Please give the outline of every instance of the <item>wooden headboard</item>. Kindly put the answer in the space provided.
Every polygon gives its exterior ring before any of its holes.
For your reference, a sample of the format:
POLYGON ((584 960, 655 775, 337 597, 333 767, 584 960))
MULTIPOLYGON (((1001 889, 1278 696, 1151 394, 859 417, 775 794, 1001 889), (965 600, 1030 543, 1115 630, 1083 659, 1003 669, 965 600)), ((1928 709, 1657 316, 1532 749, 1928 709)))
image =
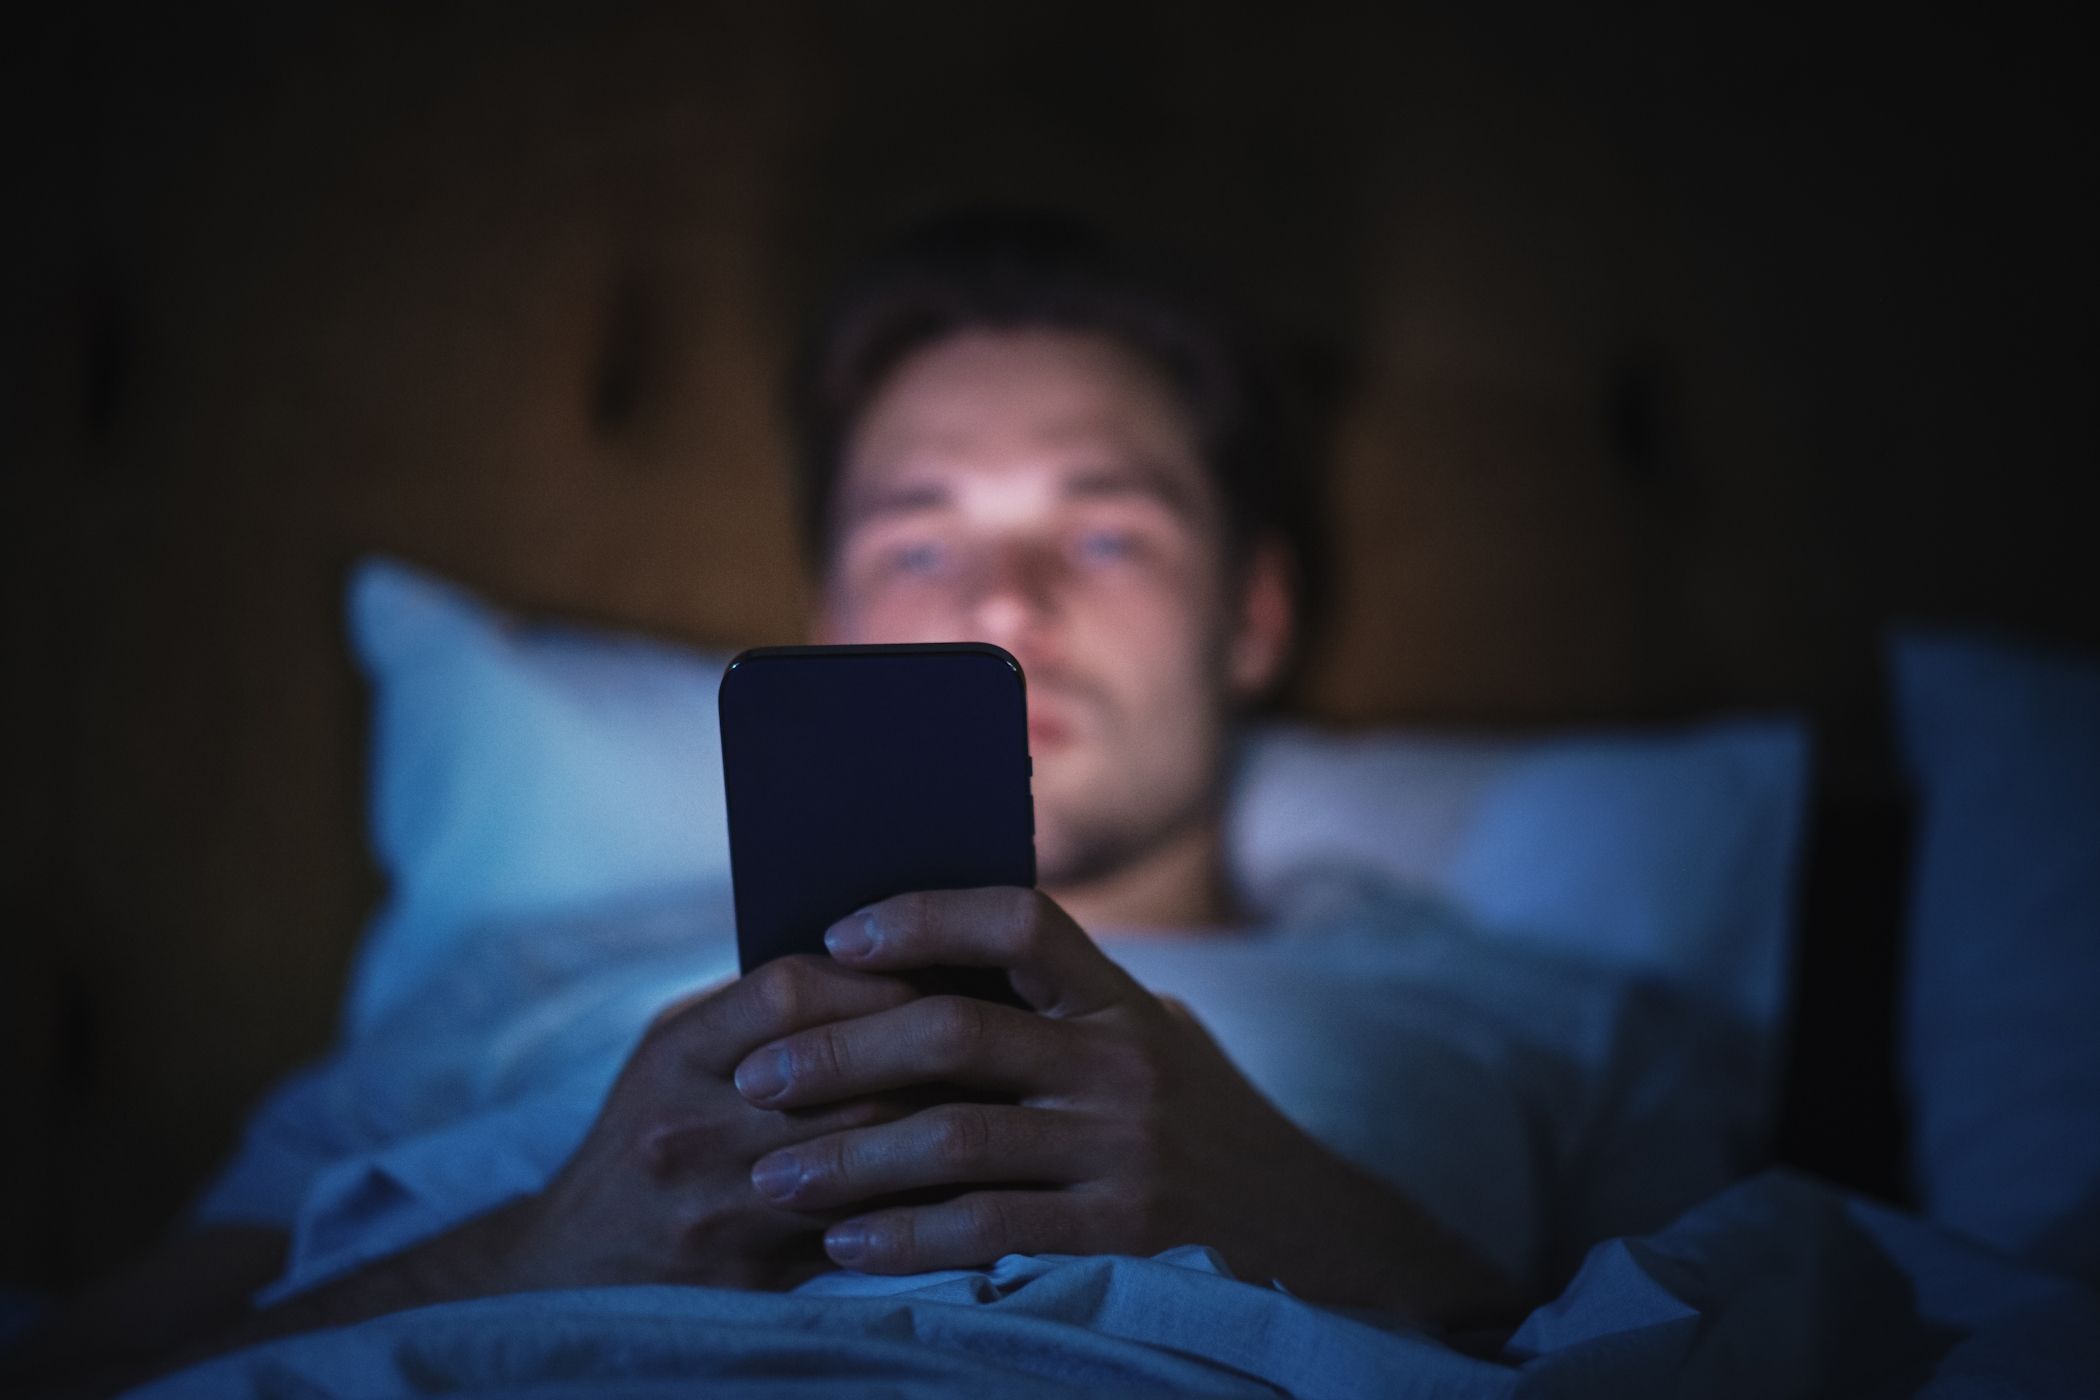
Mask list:
MULTIPOLYGON (((1553 725, 1792 705, 1817 714, 1834 788, 1884 795, 1875 634, 1895 615, 1965 616, 2090 638, 2091 527, 2055 509, 2054 487, 2093 447, 2074 375, 1937 351, 1950 307, 1970 336, 2027 313, 1944 277, 1972 230, 1912 221, 1926 172, 1854 177, 1871 125, 1847 126, 1845 84, 1806 75, 1770 123, 1607 44, 1560 65, 1550 35, 1404 13, 1259 20, 1128 5, 1055 7, 639 7, 610 20, 584 4, 450 17, 211 10, 172 32, 55 21, 27 90, 71 114, 27 162, 33 271, 7 333, 25 348, 26 411, 9 470, 6 904, 11 1076, 42 1146, 6 1163, 7 1272, 57 1280, 131 1247, 185 1196, 269 1078, 325 1045, 348 952, 379 887, 361 838, 362 693, 344 652, 339 597, 346 565, 369 550, 402 554, 519 607, 731 646, 797 637, 804 619, 773 391, 798 304, 840 259, 904 217, 966 200, 1027 198, 1086 210, 1121 231, 1197 250, 1233 275, 1342 406, 1332 493, 1342 599, 1305 693, 1309 712, 1334 720, 1553 725)), ((1987 178, 1959 162, 1929 180, 1987 178)))

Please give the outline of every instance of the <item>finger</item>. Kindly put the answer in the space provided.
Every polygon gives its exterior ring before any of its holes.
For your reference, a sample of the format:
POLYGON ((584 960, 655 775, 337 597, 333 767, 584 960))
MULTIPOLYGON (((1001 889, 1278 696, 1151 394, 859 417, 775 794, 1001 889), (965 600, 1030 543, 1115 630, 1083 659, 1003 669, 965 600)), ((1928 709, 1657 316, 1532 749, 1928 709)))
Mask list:
POLYGON ((651 1028, 675 1018, 696 1004, 714 997, 734 982, 735 978, 726 976, 717 978, 677 997, 660 1008, 651 1019, 651 1028))
POLYGON ((725 1075, 754 1048, 778 1038, 825 1023, 869 1015, 903 1005, 916 994, 904 980, 841 966, 831 959, 813 955, 798 955, 774 960, 724 987, 720 992, 663 1019, 651 1032, 690 1040, 685 1052, 707 1073, 725 1075))
POLYGON ((876 971, 900 971, 945 966, 1000 968, 1007 972, 1016 992, 1033 1008, 1057 1017, 1087 1014, 1130 999, 1139 989, 1050 898, 1033 889, 989 887, 978 889, 918 892, 878 902, 845 917, 828 930, 823 939, 834 958, 853 967, 876 971))
POLYGON ((905 1274, 938 1269, 982 1266, 1010 1253, 1084 1253, 1085 1235, 1070 1196, 1057 1191, 976 1191, 939 1204, 874 1212, 833 1225, 824 1234, 825 1251, 839 1265, 866 1273, 905 1274))
POLYGON ((1035 1014, 970 997, 937 995, 852 1020, 835 1022, 790 1035, 754 1050, 735 1068, 734 1083, 750 1102, 768 1107, 797 1107, 932 1083, 956 1084, 1022 1094, 1049 1092, 1084 1084, 1083 1043, 1075 1028, 1035 1014))
POLYGON ((895 1095, 867 1097, 806 1109, 757 1115, 761 1123, 744 1150, 754 1155, 795 1148, 807 1142, 826 1140, 856 1131, 869 1130, 908 1119, 925 1108, 923 1101, 895 1095))
POLYGON ((753 1188, 775 1204, 802 1210, 827 1208, 921 1188, 992 1182, 1062 1183, 1084 1179, 1093 1167, 1090 1134, 1076 1131, 1071 1114, 1014 1106, 956 1103, 935 1107, 883 1125, 819 1136, 767 1155, 752 1166, 753 1188))
POLYGON ((747 1162, 765 1154, 811 1140, 897 1121, 923 1110, 925 1103, 902 1095, 864 1098, 799 1111, 777 1112, 746 1110, 730 1123, 713 1120, 675 1122, 654 1132, 649 1139, 649 1159, 657 1170, 704 1170, 726 1158, 747 1162))

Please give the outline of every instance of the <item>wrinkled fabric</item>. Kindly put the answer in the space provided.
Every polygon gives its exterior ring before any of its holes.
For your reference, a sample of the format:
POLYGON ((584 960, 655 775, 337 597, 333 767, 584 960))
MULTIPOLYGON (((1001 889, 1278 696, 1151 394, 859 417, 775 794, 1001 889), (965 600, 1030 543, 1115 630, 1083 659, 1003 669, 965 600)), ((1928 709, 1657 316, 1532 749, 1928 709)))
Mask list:
MULTIPOLYGON (((425 1308, 251 1348, 154 1384, 150 1396, 516 1394, 552 1397, 707 1393, 736 1396, 1129 1394, 1438 1396, 2088 1394, 2100 1389, 2100 1305, 2091 1293, 1929 1226, 1782 1172, 1714 1194, 1740 1163, 1756 1111, 1742 1093, 1742 1046, 1656 990, 1568 961, 1481 939, 1440 911, 1377 884, 1340 876, 1309 886, 1269 928, 1181 941, 1101 940, 1142 982, 1187 1004, 1256 1084, 1311 1134, 1393 1183, 1553 1297, 1506 1340, 1463 1350, 1392 1321, 1319 1306, 1231 1272, 1201 1240, 1151 1259, 1010 1256, 989 1269, 886 1279, 833 1271, 784 1294, 661 1286, 519 1294, 425 1308)), ((567 1158, 651 1015, 734 968, 726 891, 477 930, 413 998, 278 1091, 197 1218, 281 1223, 293 1230, 291 1264, 263 1301, 297 1292, 536 1188, 567 1158)))
POLYGON ((711 1395, 764 1398, 843 1394, 909 1397, 1169 1394, 1211 1396, 1561 1397, 1977 1394, 2086 1395, 2100 1382, 2100 1297, 2075 1282, 2042 1275, 1928 1225, 1777 1171, 1726 1192, 1654 1235, 1597 1245, 1570 1286, 1487 1356, 1466 1356, 1415 1330, 1306 1303, 1278 1290, 1236 1281, 1210 1251, 1190 1247, 1148 1259, 1009 1256, 992 1268, 897 1279, 833 1273, 787 1295, 661 1285, 527 1294, 436 1306, 267 1344, 175 1375, 138 1393, 150 1397, 505 1395, 564 1397, 711 1395))

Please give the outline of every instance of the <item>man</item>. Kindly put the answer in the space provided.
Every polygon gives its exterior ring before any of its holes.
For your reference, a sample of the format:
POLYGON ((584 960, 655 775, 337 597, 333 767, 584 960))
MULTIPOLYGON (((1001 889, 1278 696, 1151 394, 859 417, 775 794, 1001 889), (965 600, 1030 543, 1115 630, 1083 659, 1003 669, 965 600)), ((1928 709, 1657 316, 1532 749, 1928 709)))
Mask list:
POLYGON ((1398 1193, 1325 1149, 1262 1099, 1197 1025, 1145 991, 1097 949, 1083 928, 1181 936, 1234 924, 1219 824, 1228 726, 1277 679, 1292 642, 1292 564, 1285 541, 1258 515, 1257 481, 1278 464, 1233 460, 1236 480, 1211 465, 1240 448, 1211 446, 1256 404, 1221 338, 1131 280, 1076 234, 994 220, 936 229, 872 272, 821 339, 800 396, 809 520, 821 567, 820 639, 833 642, 993 641, 1017 656, 1028 678, 1041 889, 926 892, 867 909, 826 934, 833 959, 772 967, 664 1022, 624 1076, 586 1148, 500 1238, 520 1282, 655 1276, 752 1284, 776 1280, 770 1246, 794 1240, 808 1212, 844 1212, 822 1235, 832 1263, 894 1274, 985 1263, 1007 1253, 1150 1253, 1192 1239, 1217 1246, 1245 1276, 1278 1279, 1302 1294, 1440 1321, 1488 1310, 1509 1295, 1495 1268, 1398 1193), (915 999, 884 974, 947 964, 1002 968, 1035 1013, 949 997, 915 999), (875 1123, 882 1095, 958 1081, 1016 1102, 943 1104, 875 1123), (700 1061, 725 1118, 694 1116, 691 1082, 667 1065, 700 1061), (868 1209, 899 1192, 970 1188, 934 1203, 868 1209), (743 1152, 718 1151, 730 1123, 754 1125, 743 1152))
MULTIPOLYGON (((1414 1197, 1405 1167, 1373 1174, 1284 1115, 1194 1018, 1121 967, 1156 947, 1220 957, 1241 938, 1220 826, 1233 723, 1275 686, 1292 657, 1303 574, 1263 384, 1211 318, 1133 274, 1085 236, 1043 221, 983 219, 944 224, 902 245, 846 291, 813 343, 795 392, 808 531, 819 573, 822 641, 990 640, 1016 655, 1028 676, 1040 888, 921 892, 858 911, 825 934, 830 956, 787 959, 665 1009, 626 1060, 582 1142, 543 1186, 268 1308, 245 1310, 244 1299, 283 1267, 281 1233, 209 1229, 99 1304, 158 1363, 436 1301, 544 1288, 649 1280, 777 1289, 835 1265, 882 1275, 985 1264, 1005 1254, 1151 1254, 1186 1242, 1212 1246, 1238 1276, 1440 1327, 1513 1315, 1521 1287, 1513 1254, 1498 1260, 1414 1197), (1001 969, 1032 1011, 915 992, 897 973, 944 964, 1001 969)), ((110 1334, 88 1322, 69 1344, 78 1352, 110 1334)), ((1500 1158, 1529 1150, 1514 1130, 1500 1158)), ((1314 1045, 1313 1026, 1279 1028, 1314 1045)))

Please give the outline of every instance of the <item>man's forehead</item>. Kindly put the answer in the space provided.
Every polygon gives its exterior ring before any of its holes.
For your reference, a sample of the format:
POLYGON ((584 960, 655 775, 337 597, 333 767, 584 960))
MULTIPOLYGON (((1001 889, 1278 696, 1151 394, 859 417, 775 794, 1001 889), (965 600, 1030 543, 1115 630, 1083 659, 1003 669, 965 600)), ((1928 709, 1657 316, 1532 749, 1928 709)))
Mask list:
POLYGON ((1209 519, 1209 506, 1202 484, 1170 465, 1148 458, 1128 457, 1104 460, 1084 456, 1068 459, 954 461, 944 465, 923 462, 888 473, 878 469, 853 475, 841 497, 840 519, 849 526, 888 516, 951 509, 985 520, 1025 518, 1067 502, 1124 499, 1152 502, 1197 524, 1209 519))
POLYGON ((841 485, 840 518, 846 520, 905 506, 1088 496, 1150 496, 1193 515, 1204 514, 1211 488, 1185 415, 1162 379, 1137 356, 1100 337, 1055 333, 971 334, 929 348, 908 360, 870 404, 849 445, 841 485))

